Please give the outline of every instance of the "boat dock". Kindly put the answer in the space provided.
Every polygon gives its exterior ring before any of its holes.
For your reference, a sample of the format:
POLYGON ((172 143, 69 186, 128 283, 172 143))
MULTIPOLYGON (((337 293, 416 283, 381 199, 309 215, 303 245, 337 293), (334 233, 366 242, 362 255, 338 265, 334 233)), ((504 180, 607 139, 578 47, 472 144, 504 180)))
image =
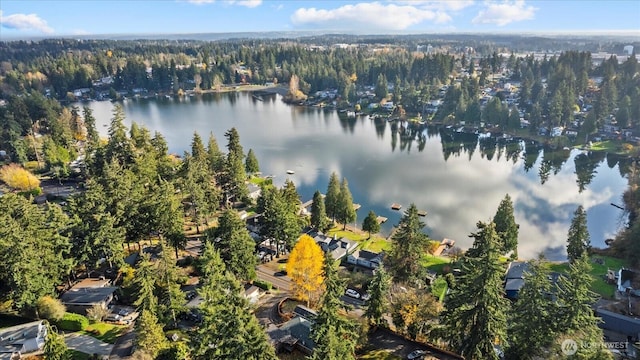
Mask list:
POLYGON ((419 216, 424 217, 427 215, 427 211, 423 210, 419 210, 418 213, 419 216))
POLYGON ((396 210, 400 210, 402 207, 402 205, 396 203, 392 203, 394 204, 391 204, 391 209, 396 210))
POLYGON ((358 204, 354 203, 353 206, 354 210, 356 211, 360 209, 361 208, 361 204, 358 204))
POLYGON ((379 216, 378 215, 376 219, 379 224, 385 223, 388 219, 387 217, 379 216))

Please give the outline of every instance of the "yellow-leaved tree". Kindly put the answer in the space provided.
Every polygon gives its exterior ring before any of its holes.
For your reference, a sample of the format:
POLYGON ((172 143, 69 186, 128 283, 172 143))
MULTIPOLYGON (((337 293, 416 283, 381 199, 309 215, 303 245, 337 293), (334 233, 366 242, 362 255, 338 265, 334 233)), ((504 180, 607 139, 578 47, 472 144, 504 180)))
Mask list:
POLYGON ((324 288, 323 286, 324 278, 323 269, 324 253, 321 249, 310 236, 305 234, 301 236, 297 243, 291 251, 286 267, 288 276, 291 278, 293 287, 294 294, 298 300, 306 302, 308 307, 317 304, 324 288))
POLYGON ((34 175, 24 168, 17 164, 9 164, 0 168, 0 180, 4 181, 8 186, 14 189, 21 191, 33 190, 39 188, 40 182, 34 175))

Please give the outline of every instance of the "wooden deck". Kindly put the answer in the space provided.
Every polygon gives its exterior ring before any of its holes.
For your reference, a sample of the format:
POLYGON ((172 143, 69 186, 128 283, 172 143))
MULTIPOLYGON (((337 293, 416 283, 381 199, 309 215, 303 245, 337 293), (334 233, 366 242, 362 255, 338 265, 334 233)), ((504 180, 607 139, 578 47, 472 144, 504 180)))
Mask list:
POLYGON ((427 215, 427 211, 425 210, 419 210, 418 213, 419 216, 424 217, 427 215))
POLYGON ((379 216, 378 215, 376 219, 379 224, 385 223, 388 219, 387 217, 379 216))
POLYGON ((402 207, 402 205, 396 203, 392 203, 394 204, 391 204, 391 209, 396 210, 400 210, 402 207))

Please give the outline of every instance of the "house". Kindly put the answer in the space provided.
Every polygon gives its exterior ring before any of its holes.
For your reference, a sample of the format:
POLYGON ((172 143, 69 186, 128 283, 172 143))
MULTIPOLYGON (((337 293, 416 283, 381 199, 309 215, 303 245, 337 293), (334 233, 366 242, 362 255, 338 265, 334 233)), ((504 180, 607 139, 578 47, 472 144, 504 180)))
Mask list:
POLYGON ((312 321, 318 316, 317 312, 303 305, 297 305, 293 311, 296 316, 302 317, 308 320, 312 321))
POLYGON ((258 300, 261 294, 258 287, 254 285, 248 284, 247 283, 244 287, 244 291, 243 295, 249 302, 249 303, 253 304, 257 303, 258 300))
POLYGON ((520 289, 524 286, 524 276, 526 272, 530 269, 530 265, 526 262, 514 261, 509 264, 505 277, 505 295, 508 299, 515 300, 518 298, 518 294, 520 289))
POLYGON ((640 339, 640 319, 620 314, 600 308, 595 310, 596 315, 600 317, 603 321, 598 325, 602 328, 631 338, 640 339))
POLYGON ((20 359, 22 355, 34 352, 41 351, 44 347, 47 334, 47 327, 44 321, 36 321, 6 328, 0 329, 0 359, 6 360, 20 359))
POLYGON ((261 189, 260 186, 257 185, 252 183, 248 183, 247 185, 248 191, 248 195, 251 199, 255 201, 256 200, 260 197, 261 193, 261 189))
POLYGON ((384 255, 384 252, 377 253, 365 250, 357 250, 350 254, 347 258, 347 263, 363 267, 369 269, 375 269, 379 267, 382 263, 384 255))
POLYGON ((358 244, 354 241, 343 238, 338 239, 334 236, 333 238, 322 235, 317 235, 314 239, 316 242, 322 249, 325 253, 329 252, 334 260, 339 260, 346 257, 347 255, 355 250, 358 244))
POLYGON ((106 309, 110 303, 114 300, 117 287, 96 287, 94 288, 90 287, 78 288, 74 287, 63 294, 60 298, 63 304, 67 307, 67 311, 84 315, 86 311, 96 305, 98 305, 106 309))
POLYGON ((290 352, 297 349, 308 355, 312 354, 315 344, 311 338, 311 327, 313 322, 303 317, 297 316, 278 327, 271 327, 267 332, 274 346, 278 351, 283 349, 290 352))

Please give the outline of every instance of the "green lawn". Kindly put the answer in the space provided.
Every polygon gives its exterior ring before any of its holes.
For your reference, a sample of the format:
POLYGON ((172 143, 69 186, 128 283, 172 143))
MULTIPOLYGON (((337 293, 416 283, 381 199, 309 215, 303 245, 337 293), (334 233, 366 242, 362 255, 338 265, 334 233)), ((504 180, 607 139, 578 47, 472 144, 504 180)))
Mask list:
POLYGON ((255 177, 255 176, 248 180, 252 183, 259 186, 260 185, 264 183, 267 179, 263 177, 255 177))
POLYGON ((384 251, 388 252, 391 248, 391 243, 384 238, 380 237, 373 237, 370 239, 362 242, 361 247, 363 250, 367 250, 373 252, 379 252, 384 251))
POLYGON ((346 230, 342 230, 342 226, 340 225, 331 229, 327 232, 327 236, 333 237, 335 235, 339 238, 343 237, 346 238, 350 240, 358 241, 359 242, 365 240, 369 236, 365 233, 357 233, 352 231, 346 230))
POLYGON ((384 350, 371 350, 362 355, 357 357, 358 359, 363 360, 398 360, 403 359, 400 357, 392 354, 384 350))
POLYGON ((429 270, 438 273, 442 273, 445 266, 446 266, 451 262, 450 258, 446 257, 435 256, 428 254, 424 254, 421 260, 421 265, 425 267, 429 270))
MULTIPOLYGON (((591 259, 600 258, 604 260, 604 264, 602 265, 591 261, 592 270, 590 272, 593 278, 591 290, 608 299, 613 299, 615 291, 615 287, 604 280, 604 277, 607 273, 608 268, 616 271, 623 267, 629 266, 625 260, 607 256, 595 255, 591 259)), ((563 273, 567 273, 569 268, 569 263, 555 263, 551 265, 552 271, 563 273)))
POLYGON ((594 142, 589 149, 593 151, 604 151, 612 153, 620 154, 624 155, 629 154, 633 151, 634 147, 629 144, 619 140, 606 140, 601 142, 594 142), (627 144, 627 148, 626 150, 624 144, 627 144))
POLYGON ((442 277, 438 277, 433 283, 431 286, 431 292, 441 303, 444 299, 448 286, 446 280, 442 277))
POLYGON ((104 342, 112 344, 123 334, 127 327, 125 326, 110 324, 101 322, 99 323, 91 324, 81 333, 91 336, 104 342))

